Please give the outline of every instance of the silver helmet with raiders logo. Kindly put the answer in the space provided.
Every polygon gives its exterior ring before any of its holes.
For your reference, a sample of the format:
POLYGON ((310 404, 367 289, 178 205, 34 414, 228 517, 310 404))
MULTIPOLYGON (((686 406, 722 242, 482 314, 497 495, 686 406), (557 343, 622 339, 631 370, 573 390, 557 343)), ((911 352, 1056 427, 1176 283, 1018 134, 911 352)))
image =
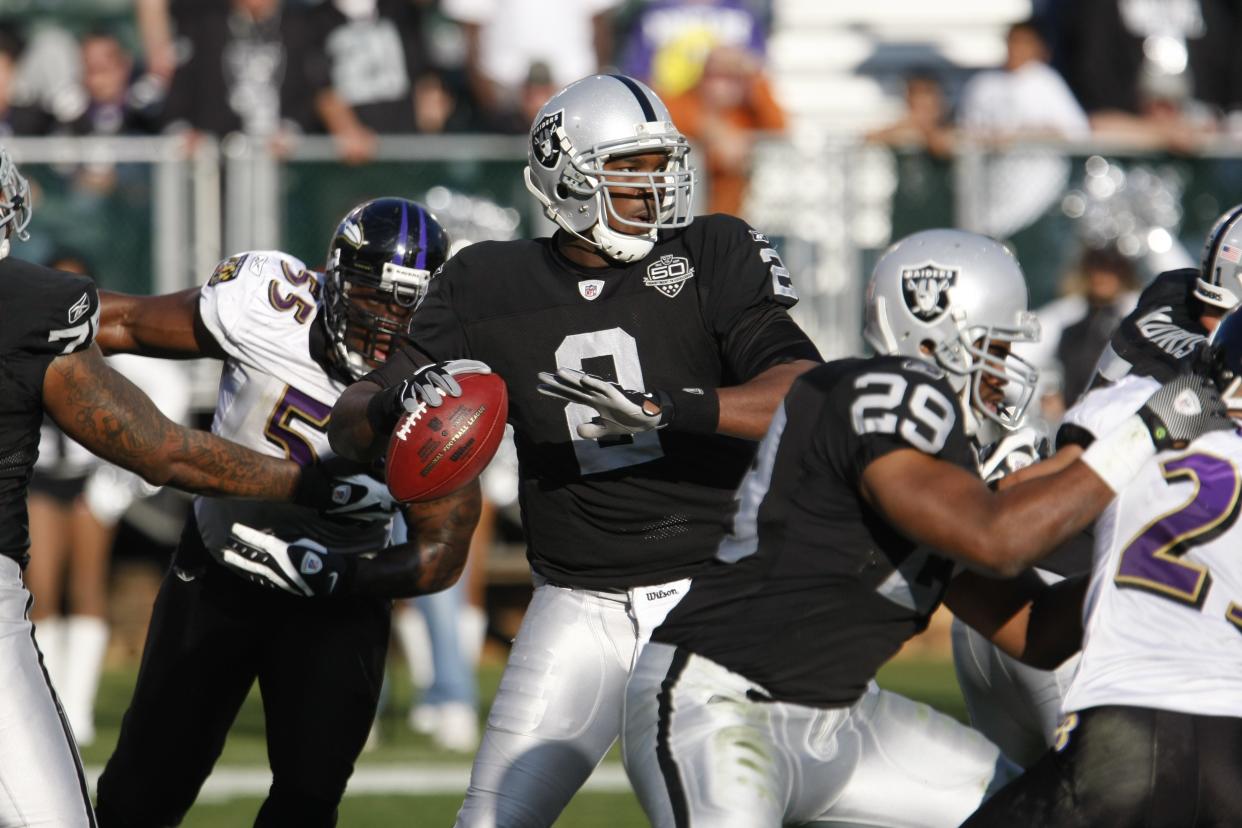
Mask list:
POLYGON ((972 410, 1008 429, 1017 428, 1034 393, 1039 372, 1032 365, 1009 351, 1012 343, 1038 341, 1039 323, 1028 309, 1028 290, 1019 262, 1003 244, 985 236, 954 229, 937 229, 912 234, 889 247, 875 265, 867 289, 865 339, 878 353, 907 355, 932 360, 949 374, 950 381, 961 395, 967 414, 972 410), (980 386, 989 376, 991 387, 1003 390, 1004 402, 988 404, 980 386))
POLYGON ((32 216, 32 206, 30 188, 27 181, 20 173, 11 158, 6 148, 0 146, 0 259, 6 258, 10 250, 10 240, 13 236, 23 241, 30 238, 26 230, 32 216))
POLYGON ((691 223, 695 175, 688 163, 689 143, 672 122, 666 106, 649 87, 624 75, 594 75, 577 81, 557 93, 543 106, 532 124, 525 177, 527 187, 543 207, 547 216, 565 230, 593 245, 609 258, 624 263, 644 258, 653 247, 659 230, 683 227, 691 223), (610 160, 655 152, 663 153, 668 160, 659 170, 649 171, 604 169, 610 160), (616 208, 614 191, 649 199, 652 208, 645 218, 624 217, 616 208))

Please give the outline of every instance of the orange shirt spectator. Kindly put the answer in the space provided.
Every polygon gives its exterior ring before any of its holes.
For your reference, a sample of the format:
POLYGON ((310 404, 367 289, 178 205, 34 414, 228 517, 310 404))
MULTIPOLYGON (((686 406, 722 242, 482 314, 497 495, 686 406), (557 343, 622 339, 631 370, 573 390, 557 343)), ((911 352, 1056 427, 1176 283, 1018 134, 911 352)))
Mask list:
POLYGON ((746 50, 733 47, 719 47, 710 53, 698 82, 686 92, 666 99, 666 104, 678 128, 699 146, 705 157, 702 167, 707 175, 709 191, 708 211, 736 215, 740 211, 749 179, 752 151, 756 133, 780 132, 786 128, 785 114, 777 102, 755 56, 746 50))

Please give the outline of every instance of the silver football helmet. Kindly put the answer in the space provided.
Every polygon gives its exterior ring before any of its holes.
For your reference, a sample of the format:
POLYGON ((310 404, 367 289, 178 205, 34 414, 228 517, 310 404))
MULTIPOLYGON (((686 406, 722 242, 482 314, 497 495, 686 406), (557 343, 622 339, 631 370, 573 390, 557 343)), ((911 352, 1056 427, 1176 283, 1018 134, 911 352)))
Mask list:
POLYGON ((931 359, 947 372, 954 388, 960 393, 969 433, 974 433, 979 422, 971 412, 983 415, 1008 430, 1018 427, 1035 391, 1039 371, 1031 364, 1007 351, 1009 343, 1038 341, 1039 322, 1028 310, 1028 294, 1024 275, 1014 255, 997 240, 961 230, 938 229, 912 234, 889 247, 875 265, 867 290, 865 338, 877 352, 931 359), (980 391, 984 377, 994 377, 1003 389, 1004 402, 988 405, 980 391))
POLYGON ((1228 310, 1242 302, 1242 204, 1236 205, 1220 216, 1206 238, 1200 265, 1200 274, 1193 294, 1205 303, 1228 310))
POLYGON ((660 230, 683 227, 691 223, 695 174, 688 164, 689 143, 672 122, 668 110, 656 94, 643 83, 623 75, 594 75, 574 82, 549 99, 532 122, 525 185, 544 208, 546 215, 563 229, 595 246, 608 258, 622 262, 636 261, 649 254, 660 230), (653 201, 651 220, 642 221, 619 216, 613 203, 612 188, 636 191, 653 201), (604 170, 604 164, 613 158, 652 152, 665 153, 668 159, 663 169, 653 172, 604 170), (618 231, 608 224, 610 219, 627 232, 618 231))
POLYGON ((17 169, 6 148, 0 146, 0 232, 4 233, 0 241, 0 259, 6 258, 10 251, 10 239, 14 236, 23 241, 29 238, 26 228, 32 217, 32 204, 29 184, 17 169))

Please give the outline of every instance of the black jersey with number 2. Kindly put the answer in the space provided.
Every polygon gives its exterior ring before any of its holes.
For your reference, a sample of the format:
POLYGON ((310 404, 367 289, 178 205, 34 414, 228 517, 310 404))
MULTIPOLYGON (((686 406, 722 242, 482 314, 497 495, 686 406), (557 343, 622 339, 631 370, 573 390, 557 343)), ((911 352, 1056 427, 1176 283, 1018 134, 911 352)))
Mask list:
MULTIPOLYGON (((716 214, 695 220, 687 229, 662 235, 648 256, 629 265, 591 269, 573 264, 559 252, 553 239, 474 244, 447 261, 410 323, 415 344, 434 359, 472 358, 484 361, 507 382, 519 461, 520 499, 533 569, 553 581, 579 587, 616 588, 665 582, 693 573, 710 559, 723 532, 735 488, 753 456, 754 442, 664 429, 624 438, 597 441, 580 439, 575 428, 595 416, 595 410, 538 394, 536 373, 568 367, 599 375, 630 389, 709 389, 743 383, 775 364, 799 358, 819 359, 815 347, 786 313, 796 300, 788 272, 766 238, 737 219, 716 214)), ((369 378, 384 385, 400 380, 415 358, 400 351, 369 378)))
POLYGON ((697 577, 691 590, 656 631, 652 640, 677 645, 710 659, 762 685, 775 700, 825 707, 845 706, 856 700, 877 671, 910 637, 922 630, 940 601, 955 564, 922 548, 892 528, 861 494, 860 479, 870 463, 898 449, 915 449, 975 472, 973 454, 962 427, 957 398, 941 370, 922 360, 899 357, 840 360, 809 371, 796 381, 760 447, 755 465, 743 482, 731 532, 721 544, 715 564, 697 577))
POLYGON ((26 489, 38 452, 40 426, 43 420, 42 388, 45 373, 53 358, 87 348, 93 342, 98 323, 98 296, 93 282, 88 278, 58 271, 11 258, 0 259, 0 554, 26 563, 28 543, 26 489))

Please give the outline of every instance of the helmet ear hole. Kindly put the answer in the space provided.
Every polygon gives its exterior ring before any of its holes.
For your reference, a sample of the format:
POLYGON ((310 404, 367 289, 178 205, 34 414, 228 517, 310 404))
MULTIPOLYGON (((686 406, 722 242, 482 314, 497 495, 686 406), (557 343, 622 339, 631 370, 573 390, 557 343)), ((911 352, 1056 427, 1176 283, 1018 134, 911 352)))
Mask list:
POLYGON ((555 191, 558 198, 564 200, 569 199, 569 190, 565 183, 561 182, 556 185, 555 191))
POLYGON ((931 339, 925 339, 920 342, 920 351, 926 356, 931 357, 935 355, 937 348, 936 343, 931 339))

